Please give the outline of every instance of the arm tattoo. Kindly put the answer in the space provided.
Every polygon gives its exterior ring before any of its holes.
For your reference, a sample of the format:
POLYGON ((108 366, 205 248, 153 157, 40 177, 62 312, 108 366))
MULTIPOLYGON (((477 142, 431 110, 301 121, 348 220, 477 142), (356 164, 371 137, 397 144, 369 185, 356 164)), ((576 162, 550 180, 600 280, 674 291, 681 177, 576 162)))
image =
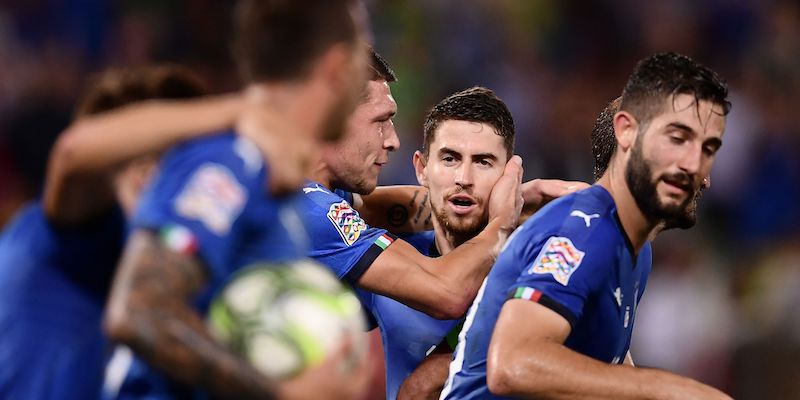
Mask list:
MULTIPOLYGON (((417 205, 417 212, 413 221, 416 225, 420 220, 420 218, 425 217, 429 220, 430 215, 425 215, 422 213, 426 210, 428 202, 429 193, 427 190, 424 195, 417 205)), ((412 205, 417 196, 417 192, 416 190, 412 200, 412 205)))
POLYGON ((404 206, 399 204, 395 204, 388 209, 387 216, 387 220, 390 226, 397 228, 407 224, 409 215, 408 208, 404 206))
POLYGON ((207 280, 205 268, 195 259, 171 251, 163 247, 154 233, 140 231, 132 238, 120 267, 120 271, 111 298, 122 296, 126 313, 129 335, 122 339, 141 357, 154 367, 183 383, 202 386, 219 396, 238 398, 272 398, 273 391, 267 380, 245 361, 237 357, 210 336, 200 315, 190 304, 191 299, 203 289, 207 280))

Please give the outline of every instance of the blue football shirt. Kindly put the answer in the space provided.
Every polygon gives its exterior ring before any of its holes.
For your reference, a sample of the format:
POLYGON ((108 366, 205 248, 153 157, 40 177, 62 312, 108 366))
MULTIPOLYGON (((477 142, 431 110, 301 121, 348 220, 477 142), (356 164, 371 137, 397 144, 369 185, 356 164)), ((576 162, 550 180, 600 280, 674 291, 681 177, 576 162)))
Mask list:
POLYGON ((101 330, 102 313, 110 284, 125 239, 125 223, 121 212, 117 207, 88 224, 72 228, 56 227, 49 222, 40 203, 35 202, 23 208, 5 228, 0 239, 0 370, 0 399, 92 399, 98 397, 102 383, 104 365, 107 358, 108 343, 101 330))
MULTIPOLYGON (((386 399, 396 399, 400 387, 405 380, 437 345, 441 344, 450 331, 458 324, 461 320, 438 320, 390 298, 360 289, 356 289, 363 306, 377 323, 381 334, 386 370, 386 399)), ((399 237, 408 242, 424 255, 431 257, 439 257, 439 252, 435 245, 433 230, 399 237)))
POLYGON ((601 186, 595 185, 587 189, 553 201, 525 223, 513 234, 481 288, 467 316, 450 369, 450 373, 441 399, 477 399, 498 398, 489 392, 486 382, 486 357, 494 326, 505 301, 513 298, 534 301, 553 310, 565 318, 573 328, 564 345, 578 352, 607 363, 622 363, 629 348, 636 308, 643 292, 651 267, 651 248, 649 242, 636 255, 619 221, 615 204, 609 193, 601 186))
MULTIPOLYGON (((301 221, 294 208, 294 198, 278 199, 268 194, 268 170, 259 150, 246 138, 230 133, 189 141, 173 149, 162 158, 157 177, 143 196, 132 226, 161 232, 168 246, 174 245, 180 250, 188 248, 197 255, 206 268, 208 276, 207 288, 196 298, 195 305, 202 316, 206 314, 211 299, 234 272, 254 262, 279 262, 292 260, 303 256, 299 244, 306 240, 301 221)), ((199 390, 180 385, 153 370, 140 360, 125 354, 126 350, 119 350, 109 366, 106 383, 106 397, 129 398, 204 398, 208 396, 199 390), (123 381, 111 378, 125 376, 123 381)))

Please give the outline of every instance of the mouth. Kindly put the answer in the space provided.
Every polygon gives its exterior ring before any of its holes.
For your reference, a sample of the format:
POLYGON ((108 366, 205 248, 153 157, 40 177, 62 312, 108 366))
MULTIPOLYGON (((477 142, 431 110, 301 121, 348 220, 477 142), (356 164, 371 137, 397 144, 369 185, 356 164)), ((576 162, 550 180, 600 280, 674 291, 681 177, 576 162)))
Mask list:
POLYGON ((463 195, 459 195, 451 196, 447 201, 449 206, 453 212, 459 215, 463 215, 467 214, 471 212, 477 208, 477 203, 474 198, 470 196, 461 194, 463 195))
POLYGON ((664 178, 663 181, 666 185, 670 193, 681 195, 687 195, 692 194, 694 191, 693 187, 689 181, 685 180, 670 178, 664 178))

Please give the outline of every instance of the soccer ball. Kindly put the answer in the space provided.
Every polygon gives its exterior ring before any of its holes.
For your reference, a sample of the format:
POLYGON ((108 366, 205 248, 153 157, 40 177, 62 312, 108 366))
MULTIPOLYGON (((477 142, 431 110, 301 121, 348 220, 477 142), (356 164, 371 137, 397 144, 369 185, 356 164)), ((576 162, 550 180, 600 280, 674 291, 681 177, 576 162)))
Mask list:
POLYGON ((211 303, 208 320, 209 327, 213 335, 232 350, 246 359, 261 372, 274 379, 285 379, 296 375, 307 367, 321 362, 330 354, 339 350, 345 340, 349 340, 351 352, 345 360, 350 365, 365 355, 367 346, 365 335, 366 324, 359 301, 349 288, 345 287, 328 269, 310 260, 305 259, 294 262, 280 264, 258 263, 238 271, 221 290, 211 303))

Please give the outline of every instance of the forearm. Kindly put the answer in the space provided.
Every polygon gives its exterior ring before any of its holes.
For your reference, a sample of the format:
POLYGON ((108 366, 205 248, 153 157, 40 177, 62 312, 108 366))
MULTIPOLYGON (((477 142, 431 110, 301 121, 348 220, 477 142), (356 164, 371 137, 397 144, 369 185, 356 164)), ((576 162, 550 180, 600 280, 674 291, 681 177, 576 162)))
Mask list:
POLYGON ((70 224, 79 223, 94 216, 114 201, 111 179, 111 173, 122 164, 142 156, 158 153, 181 141, 232 126, 239 106, 238 95, 228 95, 193 101, 151 101, 127 107, 120 110, 79 120, 61 135, 50 154, 47 177, 43 193, 43 203, 48 217, 55 221, 70 224))
POLYGON ((129 106, 116 111, 80 119, 65 132, 57 145, 54 156, 66 170, 79 172, 92 171, 103 171, 137 157, 162 151, 179 142, 201 135, 216 132, 233 126, 241 106, 239 94, 210 97, 198 100, 149 101, 129 106))
POLYGON ((452 288, 462 288, 469 292, 474 297, 481 283, 494 263, 511 230, 510 227, 505 226, 498 220, 491 220, 481 233, 455 248, 446 255, 432 260, 436 265, 429 270, 446 286, 452 288))
POLYGON ((141 231, 132 236, 111 294, 105 324, 110 337, 127 345, 140 357, 149 364, 182 383, 204 387, 218 396, 229 398, 274 398, 276 387, 246 362, 229 351, 211 337, 198 313, 189 304, 189 299, 204 285, 205 277, 202 268, 193 260, 164 249, 152 233, 141 231))
POLYGON ((535 346, 535 354, 524 354, 520 352, 511 360, 505 360, 506 368, 504 382, 498 392, 503 395, 523 398, 564 400, 569 399, 678 399, 701 398, 691 396, 703 392, 712 393, 714 390, 695 381, 663 371, 645 368, 636 368, 629 365, 616 365, 606 364, 568 349, 561 344, 538 342, 529 346, 535 346))
POLYGON ((429 202, 429 192, 425 187, 417 186, 396 185, 398 186, 385 186, 379 187, 372 193, 368 195, 362 195, 360 200, 353 205, 369 225, 386 229, 394 233, 409 233, 426 231, 433 229, 431 221, 431 212, 429 202))
POLYGON ((434 353, 425 358, 422 362, 403 383, 399 391, 397 400, 438 399, 448 375, 448 370, 452 355, 451 353, 434 353))

